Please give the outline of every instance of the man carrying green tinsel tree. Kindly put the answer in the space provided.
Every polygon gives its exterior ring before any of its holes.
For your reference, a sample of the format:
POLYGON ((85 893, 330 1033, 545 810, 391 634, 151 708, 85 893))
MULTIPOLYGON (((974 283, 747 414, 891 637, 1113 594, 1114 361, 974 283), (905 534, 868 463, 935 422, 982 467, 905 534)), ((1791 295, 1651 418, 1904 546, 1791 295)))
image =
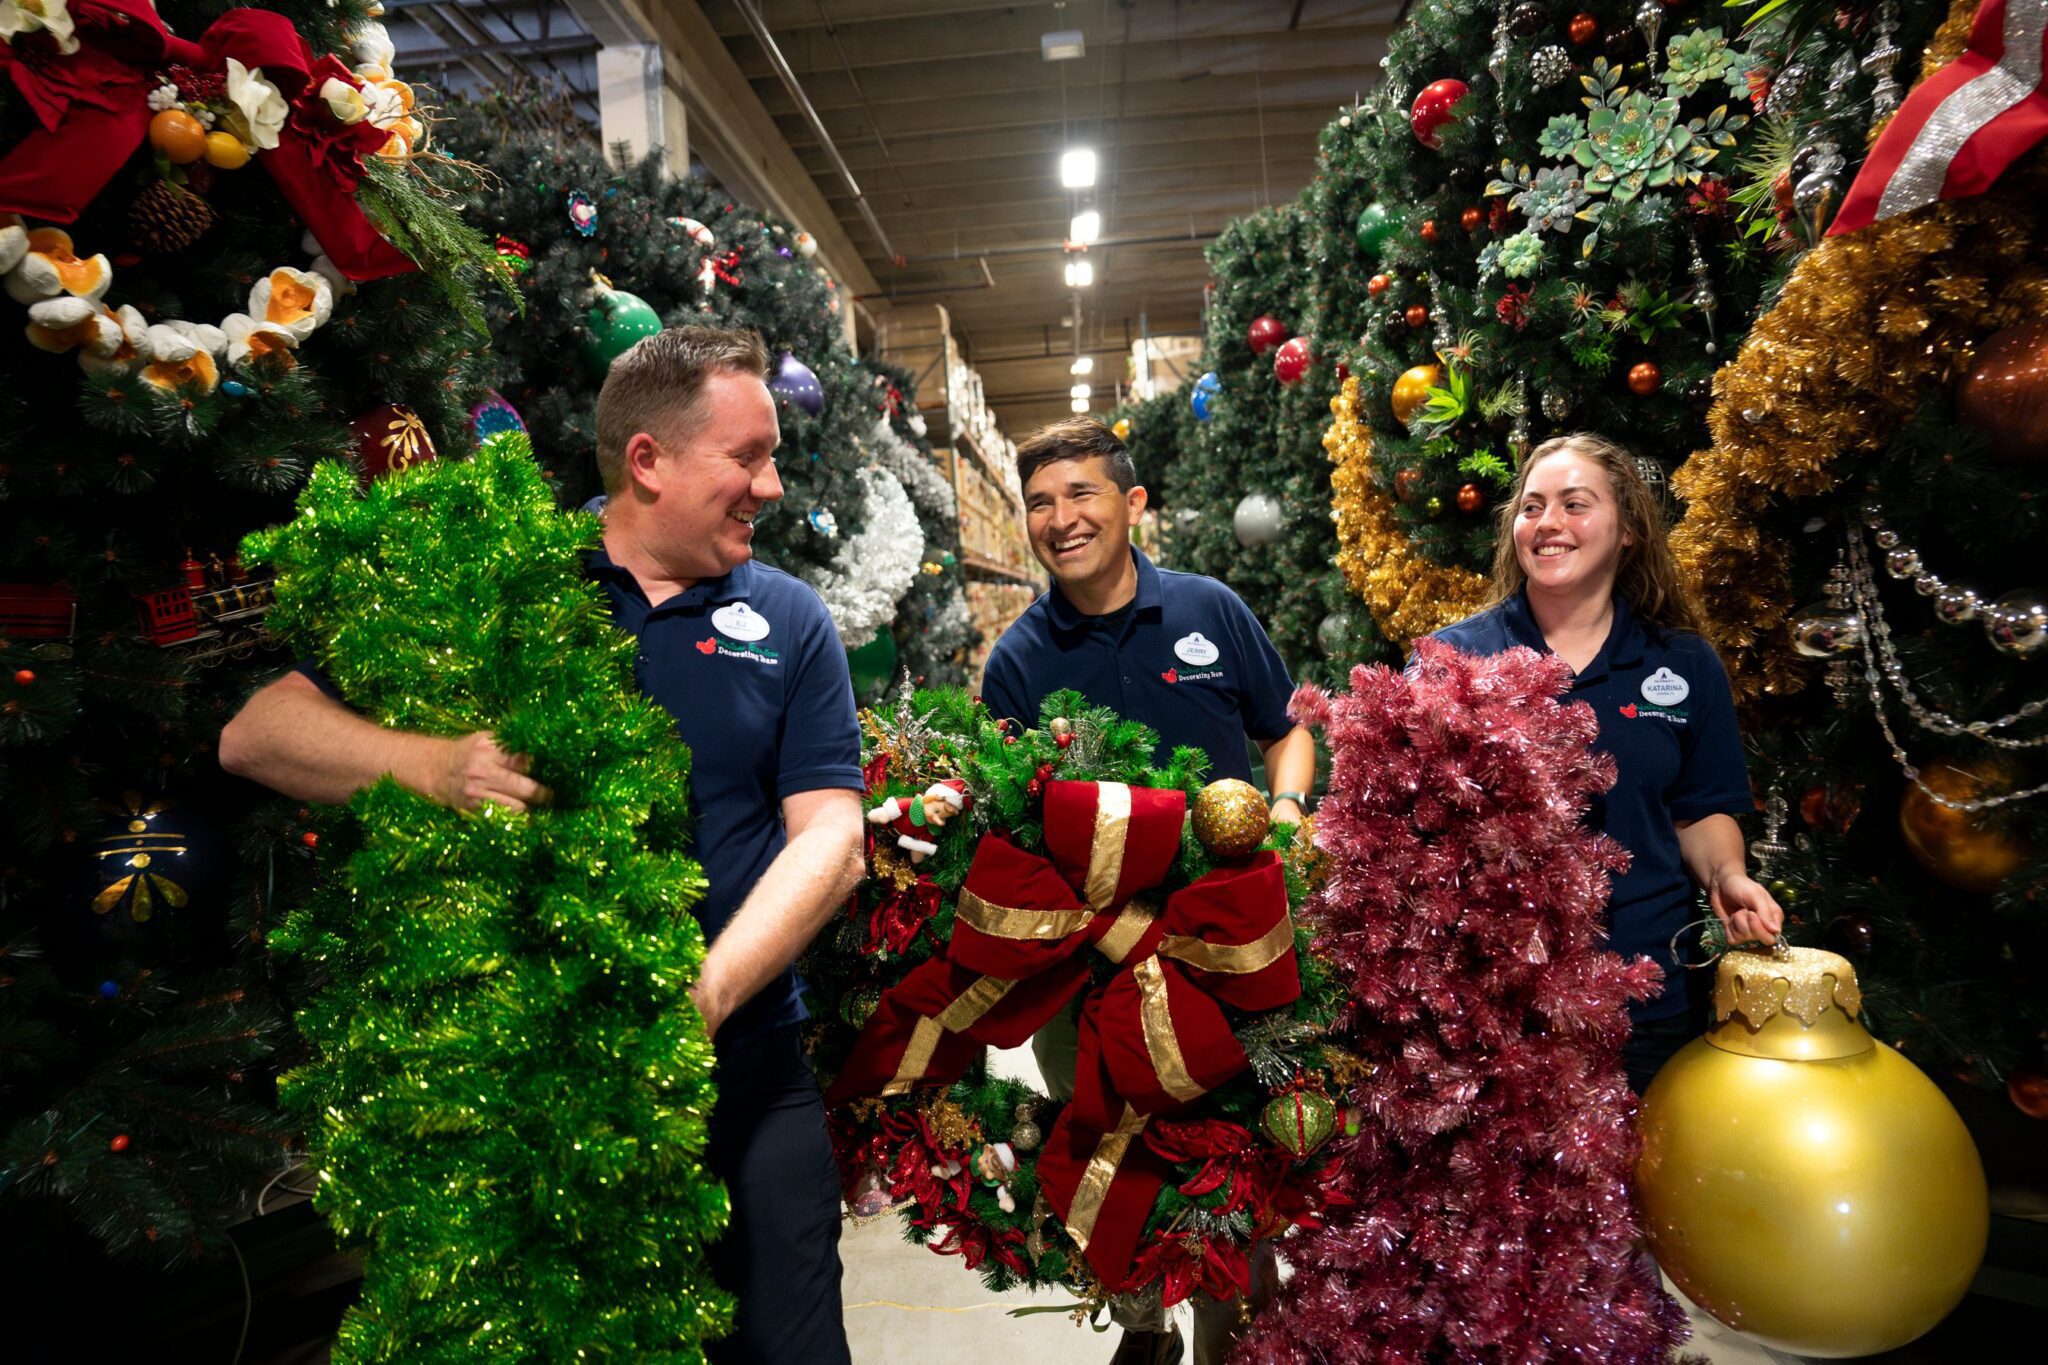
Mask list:
MULTIPOLYGON (((179 1351, 180 1322, 216 1301, 242 1314, 244 1285, 221 1229, 292 1163, 296 1130, 272 1106, 274 1074, 296 1056, 269 934, 312 868, 318 837, 304 808, 269 804, 213 762, 220 726, 259 676, 284 662, 262 627, 271 585, 235 555, 244 533, 281 518, 317 459, 388 465, 464 449, 482 336, 464 324, 495 258, 436 198, 453 167, 419 151, 424 125, 363 0, 234 8, 175 0, 53 0, 9 9, 0 52, 8 83, 0 121, 0 263, 10 308, 0 419, 0 1042, 0 1266, 15 1302, 61 1301, 89 1282, 103 1301, 92 1332, 97 1345, 179 1351)), ((44 1326, 28 1313, 10 1327, 10 1350, 39 1353, 44 1326)), ((77 1347, 76 1322, 50 1321, 67 1351, 77 1347)))
MULTIPOLYGON (((734 1336, 712 1359, 846 1361, 837 1254, 839 1195, 820 1096, 798 1036, 805 1013, 792 965, 860 876, 862 766, 846 657, 816 591, 751 557, 756 516, 783 492, 774 452, 782 440, 766 351, 754 334, 692 326, 656 332, 613 359, 594 414, 605 529, 585 571, 603 590, 615 623, 635 638, 635 680, 672 718, 692 753, 689 775, 693 844, 709 885, 692 910, 711 944, 691 994, 716 1045, 718 1099, 709 1116, 705 1163, 729 1188, 734 1219, 711 1256, 720 1283, 735 1299, 734 1336)), ((233 768, 299 799, 341 804, 385 779, 452 806, 522 812, 588 780, 579 761, 558 753, 553 768, 509 751, 485 730, 452 735, 434 708, 374 718, 350 710, 385 666, 373 614, 358 636, 330 641, 319 657, 329 672, 305 667, 260 691, 223 735, 223 759, 233 768)), ((548 1226, 533 1244, 500 1249, 497 1257, 542 1288, 552 1256, 574 1263, 579 1239, 548 1226)), ((494 560, 448 566, 451 576, 475 578, 479 600, 520 565, 494 560)), ((519 661, 467 656, 449 643, 431 663, 436 674, 521 665, 519 661)), ((443 1340, 432 1296, 392 1289, 443 1340)), ((688 1341, 638 1343, 661 1358, 695 1358, 688 1341)), ((451 640, 486 639, 491 613, 453 605, 481 619, 451 640)), ((478 1333, 506 1329, 502 1314, 482 1313, 478 1333)), ((658 1294, 666 1263, 655 1257, 644 1271, 658 1294)), ((544 652, 521 656, 525 668, 549 668, 544 652)))

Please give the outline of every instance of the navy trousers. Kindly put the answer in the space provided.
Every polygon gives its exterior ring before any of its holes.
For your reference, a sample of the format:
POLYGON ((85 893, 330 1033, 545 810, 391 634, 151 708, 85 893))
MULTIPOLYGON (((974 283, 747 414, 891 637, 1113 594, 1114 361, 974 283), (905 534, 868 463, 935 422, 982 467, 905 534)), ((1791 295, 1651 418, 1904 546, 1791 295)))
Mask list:
POLYGON ((728 1231, 710 1250, 716 1280, 737 1300, 733 1335, 710 1345, 707 1354, 714 1365, 850 1365, 841 1298, 840 1189, 821 1096, 794 1025, 756 1032, 717 1047, 717 1099, 710 1118, 707 1165, 728 1187, 733 1211, 728 1231))

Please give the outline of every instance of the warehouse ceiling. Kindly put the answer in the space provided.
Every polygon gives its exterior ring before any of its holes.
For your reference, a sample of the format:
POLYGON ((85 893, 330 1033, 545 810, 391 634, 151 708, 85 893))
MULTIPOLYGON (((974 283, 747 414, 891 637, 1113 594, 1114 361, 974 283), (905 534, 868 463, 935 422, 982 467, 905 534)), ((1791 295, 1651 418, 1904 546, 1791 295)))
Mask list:
POLYGON ((1230 220, 1294 197, 1312 178, 1317 131, 1372 84, 1401 0, 1081 0, 999 3, 983 0, 703 0, 702 8, 895 306, 944 305, 1003 425, 1013 436, 1067 412, 1077 301, 1083 353, 1095 356, 1096 410, 1106 410, 1136 335, 1198 332, 1206 268, 1201 249, 1230 220), (1086 254, 1095 282, 1081 291, 1065 287, 1063 246, 1073 214, 1090 207, 1101 214, 1100 240, 1086 254), (1093 190, 1062 189, 1059 158, 1069 147, 1092 147, 1099 163, 1093 190), (1081 55, 1048 61, 1045 35, 1079 32, 1081 55), (751 7, 786 65, 788 80, 748 20, 751 7), (790 88, 791 79, 815 112, 823 138, 790 88))

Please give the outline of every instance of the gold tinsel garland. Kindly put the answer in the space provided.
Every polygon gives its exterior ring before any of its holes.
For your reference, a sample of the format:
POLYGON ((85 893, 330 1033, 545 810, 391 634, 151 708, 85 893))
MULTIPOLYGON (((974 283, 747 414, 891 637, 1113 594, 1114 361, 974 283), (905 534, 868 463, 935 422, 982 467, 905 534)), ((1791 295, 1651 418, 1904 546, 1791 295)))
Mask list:
MULTIPOLYGON (((1814 673, 1790 648, 1785 625, 1797 607, 1783 540, 1762 530, 1758 520, 1782 499, 1830 495, 1916 413, 1931 384, 1946 384, 1969 367, 1979 340, 2048 311, 2048 274, 2036 260, 2040 198, 2048 182, 2039 156, 2009 172, 1994 192, 1971 199, 1936 204, 1824 242, 1798 262, 1775 308, 1758 321, 1737 358, 1718 373, 1708 424, 1714 447, 1693 454, 1672 481, 1687 510, 1671 541, 1680 566, 1700 595, 1739 703, 1801 691, 1814 673)), ((1974 9, 1974 0, 1963 0, 1936 41, 1960 31, 1955 13, 1974 9)))
POLYGON ((1375 484, 1372 472, 1371 434, 1359 414, 1359 379, 1351 377, 1330 404, 1334 420, 1324 435, 1324 447, 1335 468, 1332 476, 1333 506, 1340 546, 1336 561, 1352 591, 1363 599, 1383 636, 1402 645, 1475 613, 1487 601, 1488 579, 1467 569, 1438 565, 1417 551, 1399 523, 1393 500, 1375 484))

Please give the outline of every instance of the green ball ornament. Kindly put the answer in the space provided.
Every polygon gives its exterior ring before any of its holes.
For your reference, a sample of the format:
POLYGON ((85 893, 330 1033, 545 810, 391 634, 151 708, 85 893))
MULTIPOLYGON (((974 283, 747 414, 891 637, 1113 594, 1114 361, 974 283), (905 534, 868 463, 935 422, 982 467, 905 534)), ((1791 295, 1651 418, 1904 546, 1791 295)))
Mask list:
POLYGON ((582 364, 594 380, 603 380, 612 362, 639 341, 662 330, 662 321, 657 311, 644 300, 633 294, 613 289, 602 276, 594 276, 596 292, 586 320, 590 335, 581 345, 579 353, 582 364))
POLYGON ((1382 203, 1374 201, 1361 212, 1356 224, 1355 237, 1359 247, 1372 261, 1377 261, 1387 241, 1394 235, 1399 225, 1395 214, 1382 203))
POLYGON ((839 1012, 842 1019, 848 1026, 857 1029, 863 1028, 879 1006, 881 995, 880 989, 874 986, 860 986, 845 992, 839 1003, 839 1012))
POLYGON ((1445 507, 1444 501, 1440 496, 1432 495, 1427 500, 1425 504, 1425 512, 1432 518, 1440 517, 1444 511, 1445 507))
POLYGON ((1337 1131, 1338 1107, 1331 1098, 1317 1090, 1289 1090, 1268 1101, 1261 1114, 1260 1127, 1263 1135, 1276 1146, 1299 1158, 1309 1155, 1326 1143, 1337 1131))
POLYGON ((898 664, 897 648, 891 632, 884 627, 870 642, 848 652, 848 661, 856 696, 866 698, 878 695, 893 680, 898 664))

